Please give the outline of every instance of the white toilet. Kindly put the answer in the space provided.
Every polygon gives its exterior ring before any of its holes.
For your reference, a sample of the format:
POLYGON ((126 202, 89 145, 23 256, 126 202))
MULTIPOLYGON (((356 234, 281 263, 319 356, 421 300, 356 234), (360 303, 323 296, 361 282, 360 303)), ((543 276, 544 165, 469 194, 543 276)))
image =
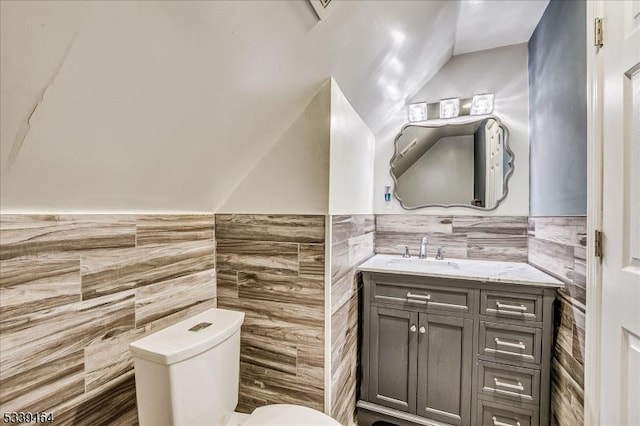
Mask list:
POLYGON ((130 344, 134 360, 139 424, 143 426, 173 425, 178 426, 289 426, 339 426, 338 422, 325 414, 307 407, 285 404, 276 404, 258 408, 251 415, 233 413, 238 401, 240 342, 240 330, 245 313, 220 309, 211 309, 130 344))

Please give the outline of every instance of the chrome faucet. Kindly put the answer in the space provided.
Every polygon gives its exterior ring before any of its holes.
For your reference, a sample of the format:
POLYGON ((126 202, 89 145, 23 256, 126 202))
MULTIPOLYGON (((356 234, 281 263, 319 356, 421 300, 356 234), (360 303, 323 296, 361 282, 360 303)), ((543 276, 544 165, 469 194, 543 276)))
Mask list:
POLYGON ((436 260, 444 260, 444 255, 445 251, 443 247, 441 246, 439 247, 438 247, 436 256, 435 257, 436 260))
POLYGON ((427 257, 427 250, 428 238, 425 236, 423 236, 421 241, 419 253, 419 258, 422 259, 426 259, 427 257))

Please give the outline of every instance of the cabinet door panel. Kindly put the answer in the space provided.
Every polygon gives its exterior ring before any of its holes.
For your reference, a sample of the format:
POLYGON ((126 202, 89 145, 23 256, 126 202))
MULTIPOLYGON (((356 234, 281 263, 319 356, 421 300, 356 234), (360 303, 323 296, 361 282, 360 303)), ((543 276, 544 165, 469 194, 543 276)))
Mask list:
POLYGON ((417 339, 418 314, 413 312, 377 307, 371 307, 370 362, 370 381, 371 389, 369 396, 371 402, 415 414, 416 407, 417 339))
POLYGON ((419 325, 417 414, 425 417, 455 425, 470 425, 471 376, 473 353, 472 346, 473 320, 428 314, 420 314, 419 325))

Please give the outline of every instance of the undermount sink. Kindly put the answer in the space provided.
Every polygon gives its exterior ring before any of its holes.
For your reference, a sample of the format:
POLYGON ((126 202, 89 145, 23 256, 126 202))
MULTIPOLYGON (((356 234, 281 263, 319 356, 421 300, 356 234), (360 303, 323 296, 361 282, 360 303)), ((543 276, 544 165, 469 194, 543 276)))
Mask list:
POLYGON ((404 267, 415 268, 420 270, 424 269, 427 270, 431 270, 435 268, 460 269, 460 265, 454 261, 442 260, 427 259, 413 258, 395 258, 388 261, 387 265, 391 267, 401 265, 404 267))

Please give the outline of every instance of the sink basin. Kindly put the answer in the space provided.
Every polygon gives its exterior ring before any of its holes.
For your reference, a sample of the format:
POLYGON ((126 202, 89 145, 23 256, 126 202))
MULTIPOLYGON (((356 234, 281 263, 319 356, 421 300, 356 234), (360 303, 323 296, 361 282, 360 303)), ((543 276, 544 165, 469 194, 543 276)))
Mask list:
POLYGON ((393 258, 386 263, 388 267, 400 266, 417 270, 431 270, 443 268, 446 269, 452 269, 456 270, 460 269, 460 265, 454 261, 416 258, 393 258))

